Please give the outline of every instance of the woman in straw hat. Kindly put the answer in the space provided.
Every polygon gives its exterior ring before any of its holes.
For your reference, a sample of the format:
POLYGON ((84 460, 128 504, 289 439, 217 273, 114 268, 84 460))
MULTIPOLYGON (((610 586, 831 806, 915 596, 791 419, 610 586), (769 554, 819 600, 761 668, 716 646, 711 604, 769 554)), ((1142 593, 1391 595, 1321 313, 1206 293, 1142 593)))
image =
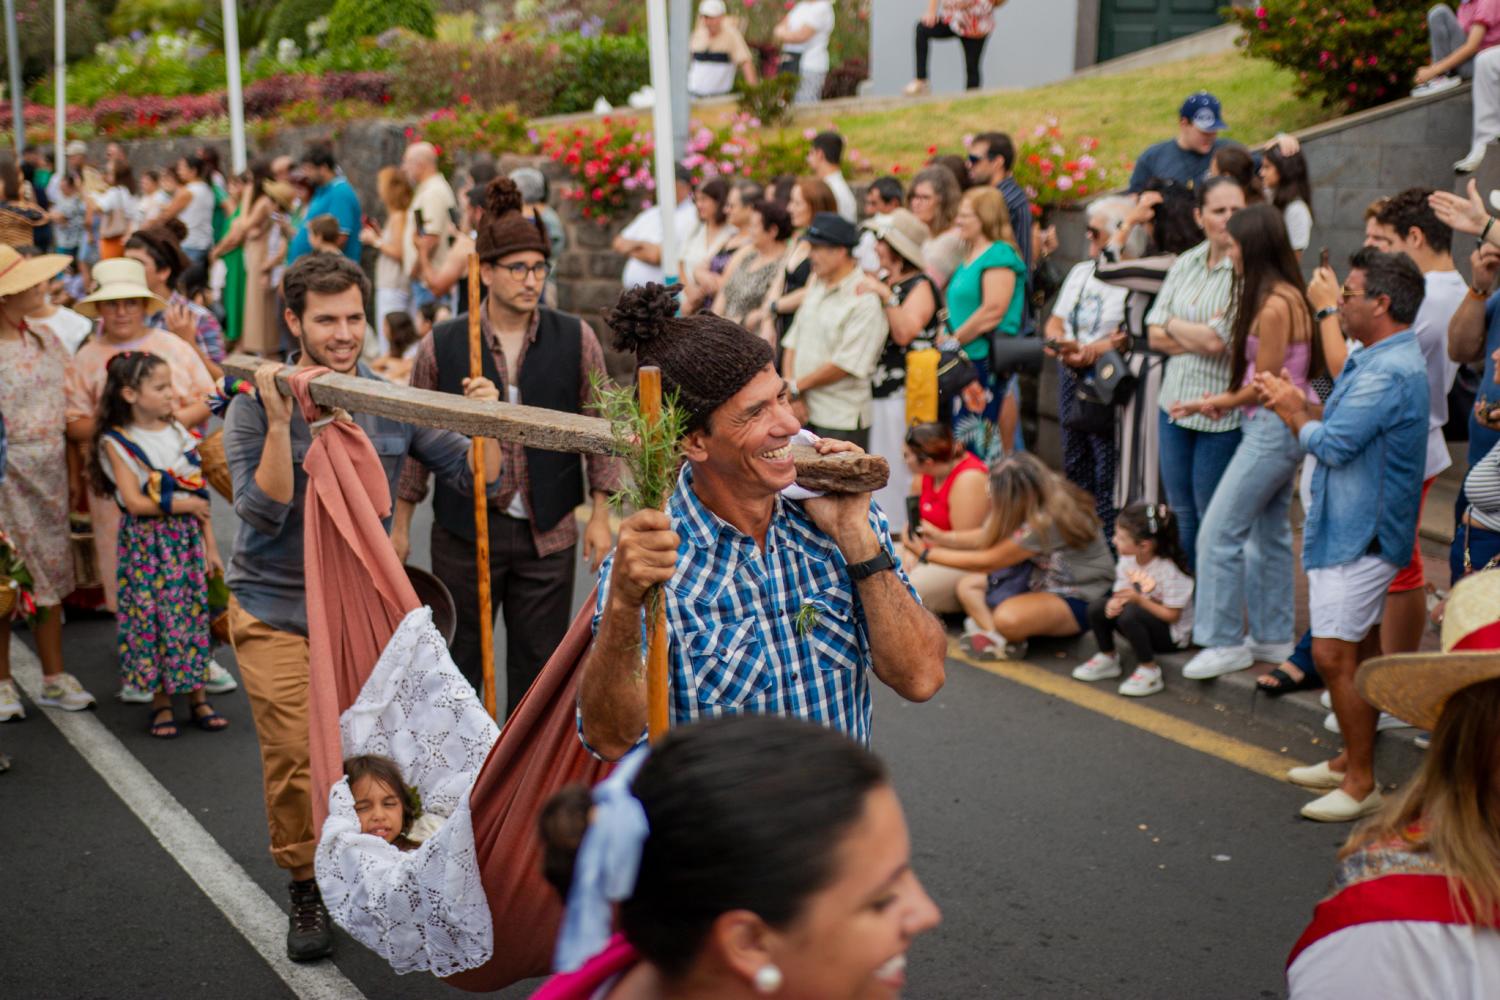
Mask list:
MULTIPOLYGON (((0 411, 4 416, 7 439, 3 481, 0 485, 0 526, 9 534, 30 572, 39 617, 34 632, 45 678, 40 703, 76 712, 95 704, 92 696, 70 675, 63 671, 59 604, 74 586, 68 531, 68 484, 63 398, 64 377, 69 363, 68 352, 52 334, 29 327, 25 316, 38 310, 45 300, 47 282, 70 263, 65 254, 24 257, 12 247, 0 245, 0 411)), ((9 660, 10 624, 8 615, 0 618, 0 722, 25 716, 12 679, 9 660)))
MULTIPOLYGON (((66 409, 68 438, 81 443, 92 441, 95 417, 105 384, 108 363, 116 354, 129 350, 153 353, 168 361, 178 405, 174 418, 190 430, 204 424, 210 416, 206 398, 215 391, 213 380, 194 348, 172 333, 146 326, 146 316, 163 309, 166 303, 148 288, 145 270, 139 261, 127 257, 99 262, 94 271, 98 289, 75 306, 83 316, 100 319, 100 334, 84 344, 75 357, 66 377, 66 409)), ((98 565, 108 610, 115 609, 116 546, 120 515, 114 500, 92 494, 89 499, 98 565)))
POLYGON ((1289 957, 1288 976, 1292 1000, 1374 997, 1486 998, 1500 996, 1500 745, 1500 573, 1484 572, 1465 579, 1452 589, 1443 625, 1442 654, 1404 654, 1371 659, 1359 669, 1355 684, 1368 702, 1434 735, 1422 769, 1398 798, 1354 832, 1342 851, 1333 894, 1318 905, 1312 921, 1289 957))

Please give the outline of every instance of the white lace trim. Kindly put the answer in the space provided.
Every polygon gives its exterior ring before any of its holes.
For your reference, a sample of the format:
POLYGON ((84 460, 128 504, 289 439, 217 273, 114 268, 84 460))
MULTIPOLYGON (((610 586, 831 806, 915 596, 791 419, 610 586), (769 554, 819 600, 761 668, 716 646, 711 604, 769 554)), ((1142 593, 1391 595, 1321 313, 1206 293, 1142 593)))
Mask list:
POLYGON ((346 778, 330 789, 329 810, 316 855, 317 880, 332 918, 358 940, 385 958, 397 973, 427 971, 441 977, 483 965, 493 954, 493 925, 478 866, 467 793, 498 737, 498 729, 450 658, 442 638, 433 625, 429 608, 413 610, 395 632, 354 704, 340 718, 342 746, 346 756, 370 753, 391 757, 421 794, 424 811, 449 817, 416 851, 402 852, 375 836, 362 834, 346 778))

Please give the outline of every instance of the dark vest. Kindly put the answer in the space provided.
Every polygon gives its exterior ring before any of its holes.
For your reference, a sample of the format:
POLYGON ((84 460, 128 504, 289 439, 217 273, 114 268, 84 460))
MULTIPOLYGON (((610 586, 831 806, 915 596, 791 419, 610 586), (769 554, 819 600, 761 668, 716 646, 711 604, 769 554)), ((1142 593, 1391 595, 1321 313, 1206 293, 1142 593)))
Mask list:
MULTIPOLYGON (((517 382, 522 404, 572 413, 580 413, 578 378, 581 362, 581 319, 539 306, 540 318, 535 342, 527 347, 517 382)), ((528 448, 525 453, 530 486, 527 498, 534 526, 540 533, 552 529, 562 518, 570 515, 585 500, 581 455, 528 448)), ((470 374, 468 320, 466 313, 437 325, 432 332, 439 391, 462 395, 462 381, 470 374)), ((435 520, 453 535, 471 542, 476 538, 473 500, 438 481, 435 485, 434 510, 435 520)), ((506 394, 490 349, 482 352, 482 373, 506 394)), ((493 535, 495 521, 504 511, 492 504, 489 511, 493 535)))

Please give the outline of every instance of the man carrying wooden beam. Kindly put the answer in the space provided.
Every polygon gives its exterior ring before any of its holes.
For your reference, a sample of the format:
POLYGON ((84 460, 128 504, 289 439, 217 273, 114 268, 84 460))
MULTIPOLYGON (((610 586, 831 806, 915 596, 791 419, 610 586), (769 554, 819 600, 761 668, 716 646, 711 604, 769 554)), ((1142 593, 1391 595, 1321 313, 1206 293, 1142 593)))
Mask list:
MULTIPOLYGON (((618 488, 617 460, 605 454, 579 455, 508 443, 502 446, 505 466, 499 497, 489 507, 490 586, 505 622, 506 717, 514 709, 566 633, 573 616, 573 594, 580 530, 574 512, 585 500, 585 466, 592 513, 583 533, 583 555, 595 572, 610 549, 609 495, 618 488)), ((486 297, 481 311, 482 363, 486 378, 505 389, 509 401, 565 413, 585 413, 594 398, 593 380, 606 377, 602 347, 588 323, 540 304, 549 268, 549 241, 536 222, 521 215, 522 196, 509 178, 495 178, 487 188, 485 209, 474 241, 486 297)), ((454 595, 458 620, 451 651, 455 664, 477 691, 481 689, 481 628, 475 564, 476 525, 472 499, 439 483, 434 496, 431 542, 432 569, 454 595)), ((457 393, 470 370, 467 313, 438 326, 422 344, 409 379, 411 387, 457 393)), ((392 541, 404 559, 413 511, 427 494, 428 471, 418 460, 409 460, 399 483, 392 541)))
MULTIPOLYGON (((311 961, 331 954, 333 943, 328 917, 312 875, 315 847, 309 771, 308 647, 304 560, 303 510, 307 479, 301 463, 311 444, 312 430, 291 399, 281 396, 275 380, 280 364, 268 363, 254 372, 260 396, 236 395, 225 416, 224 447, 233 480, 235 511, 240 521, 227 581, 232 592, 229 630, 253 713, 262 759, 265 798, 273 859, 291 875, 291 909, 286 951, 293 961, 311 961)), ((369 292, 368 280, 358 266, 340 255, 316 254, 301 258, 289 268, 283 281, 286 321, 302 352, 294 363, 374 380, 373 372, 359 360, 366 331, 364 302, 369 292)), ((416 456, 457 492, 473 494, 469 438, 449 431, 415 426, 386 417, 357 413, 352 418, 366 433, 381 459, 391 492, 407 455, 416 456)), ((484 440, 489 494, 498 494, 502 461, 497 441, 484 440)), ((498 389, 486 378, 464 380, 464 396, 477 401, 498 401, 498 389)))
MULTIPOLYGON (((688 414, 683 450, 687 460, 667 511, 642 510, 623 522, 616 551, 602 569, 594 642, 583 662, 579 701, 579 733, 587 746, 604 759, 617 759, 643 738, 648 714, 641 612, 650 587, 663 585, 669 641, 670 719, 675 725, 701 717, 746 712, 791 715, 830 726, 868 744, 872 716, 868 671, 912 702, 930 700, 943 685, 946 642, 940 622, 923 608, 898 564, 885 517, 864 492, 791 500, 781 494, 796 478, 790 440, 800 429, 769 344, 730 321, 708 314, 676 319, 676 298, 659 284, 627 291, 608 320, 620 346, 662 371, 663 390, 688 414)), ((823 440, 816 446, 822 454, 859 450, 846 442, 823 440)))

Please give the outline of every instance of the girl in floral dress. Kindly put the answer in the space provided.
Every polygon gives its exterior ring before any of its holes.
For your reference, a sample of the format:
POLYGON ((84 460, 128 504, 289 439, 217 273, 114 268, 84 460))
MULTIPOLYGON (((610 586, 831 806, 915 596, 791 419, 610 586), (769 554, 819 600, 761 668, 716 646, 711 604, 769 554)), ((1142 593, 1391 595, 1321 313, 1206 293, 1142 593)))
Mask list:
POLYGON ((165 360, 147 352, 126 351, 109 360, 89 468, 95 491, 113 496, 124 513, 119 532, 117 636, 120 668, 125 684, 152 694, 149 734, 171 739, 178 734, 171 703, 172 694, 189 693, 191 721, 204 731, 219 732, 229 723, 210 706, 205 689, 211 650, 207 596, 207 569, 221 569, 209 521, 209 500, 193 436, 173 418, 176 401, 171 372, 165 360))
MULTIPOLYGON (((4 413, 7 441, 3 481, 0 485, 0 528, 10 535, 30 573, 38 612, 34 632, 44 680, 39 704, 75 711, 92 707, 95 699, 70 675, 63 671, 60 602, 74 586, 68 527, 68 489, 63 388, 70 355, 52 333, 28 327, 25 317, 38 311, 45 299, 45 284, 70 262, 64 255, 48 255, 25 258, 10 246, 0 246, 0 413, 4 413)), ((10 671, 10 621, 0 618, 0 721, 24 718, 24 710, 10 671)))

